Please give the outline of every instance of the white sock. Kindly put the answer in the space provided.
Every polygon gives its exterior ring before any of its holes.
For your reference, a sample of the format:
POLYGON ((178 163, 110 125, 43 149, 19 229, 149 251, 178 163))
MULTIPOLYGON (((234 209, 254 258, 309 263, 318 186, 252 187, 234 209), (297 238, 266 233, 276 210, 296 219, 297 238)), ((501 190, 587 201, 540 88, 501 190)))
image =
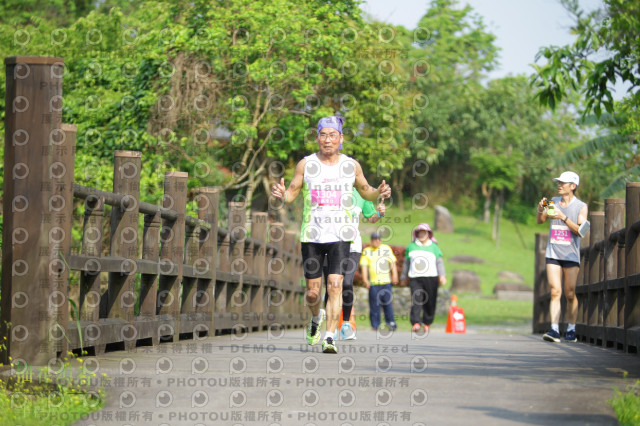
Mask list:
POLYGON ((559 333, 559 325, 557 324, 551 324, 551 326, 552 330, 553 330, 558 333, 559 333))
POLYGON ((567 331, 567 332, 571 331, 575 331, 576 325, 574 324, 568 324, 567 331))
POLYGON ((329 337, 333 339, 335 335, 334 336, 334 332, 326 331, 325 334, 325 339, 329 338, 329 337))
POLYGON ((321 319, 321 315, 319 314, 316 316, 312 316, 312 322, 313 322, 317 325, 319 324, 321 319))

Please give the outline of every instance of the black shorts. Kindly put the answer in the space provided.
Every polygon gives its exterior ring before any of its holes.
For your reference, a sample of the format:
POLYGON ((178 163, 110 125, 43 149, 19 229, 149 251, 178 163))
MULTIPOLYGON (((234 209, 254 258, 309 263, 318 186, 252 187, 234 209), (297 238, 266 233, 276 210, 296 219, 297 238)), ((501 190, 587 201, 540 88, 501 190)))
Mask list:
POLYGON ((545 258, 546 260, 546 264, 550 264, 557 265, 561 266, 562 268, 575 267, 580 267, 580 263, 578 262, 573 261, 561 260, 549 258, 545 258))
POLYGON ((308 279, 321 278, 323 271, 323 263, 326 254, 328 265, 328 273, 344 275, 348 265, 350 245, 350 242, 344 242, 323 243, 301 243, 301 249, 303 261, 304 276, 308 279))

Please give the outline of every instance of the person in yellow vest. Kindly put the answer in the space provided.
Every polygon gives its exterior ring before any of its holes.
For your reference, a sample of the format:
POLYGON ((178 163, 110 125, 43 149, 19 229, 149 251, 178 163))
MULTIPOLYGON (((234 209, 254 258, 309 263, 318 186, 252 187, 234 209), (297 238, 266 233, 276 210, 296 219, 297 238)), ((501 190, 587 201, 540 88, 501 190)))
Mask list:
POLYGON ((362 269, 362 275, 365 286, 369 291, 370 319, 373 330, 377 330, 381 322, 380 308, 384 311, 385 321, 391 330, 395 330, 397 327, 394 316, 394 312, 392 302, 392 283, 397 286, 398 282, 398 273, 396 267, 396 258, 390 246, 381 243, 381 236, 378 232, 371 235, 371 246, 364 249, 360 261, 360 265, 362 269))

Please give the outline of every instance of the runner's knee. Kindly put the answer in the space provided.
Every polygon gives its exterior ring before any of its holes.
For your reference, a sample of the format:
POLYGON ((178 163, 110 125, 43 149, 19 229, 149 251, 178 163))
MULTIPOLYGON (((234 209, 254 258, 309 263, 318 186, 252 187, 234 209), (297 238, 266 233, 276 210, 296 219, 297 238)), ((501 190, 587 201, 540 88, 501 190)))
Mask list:
POLYGON ((306 299, 308 302, 312 304, 318 301, 320 297, 320 293, 318 289, 308 289, 306 293, 306 299))

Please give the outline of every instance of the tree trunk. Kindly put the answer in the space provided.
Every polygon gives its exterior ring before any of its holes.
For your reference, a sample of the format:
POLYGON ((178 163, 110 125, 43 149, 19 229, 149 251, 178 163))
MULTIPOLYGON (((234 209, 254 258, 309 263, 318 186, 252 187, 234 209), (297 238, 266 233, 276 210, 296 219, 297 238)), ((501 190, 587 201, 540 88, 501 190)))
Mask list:
POLYGON ((498 248, 500 244, 500 226, 502 214, 504 203, 504 190, 500 190, 498 196, 496 203, 499 206, 497 210, 495 224, 496 222, 496 247, 498 248))
POLYGON ((490 211, 491 201, 492 189, 488 188, 486 182, 482 184, 482 193, 485 198, 484 207, 483 223, 489 223, 491 219, 491 215, 490 211))
POLYGON ((246 232, 250 234, 251 230, 251 215, 252 199, 255 192, 255 189, 261 176, 255 176, 251 174, 248 178, 249 182, 247 187, 246 200, 246 204, 245 206, 247 222, 246 221, 245 226, 246 232))
POLYGON ((499 211, 500 206, 499 205, 499 191, 497 195, 496 193, 496 200, 494 204, 494 216, 492 230, 492 241, 496 241, 498 229, 499 211))
POLYGON ((261 179, 262 185, 263 185, 263 189, 266 195, 265 199, 265 203, 262 208, 261 211, 268 212, 269 206, 269 201, 272 187, 272 183, 269 179, 267 175, 263 175, 261 179))
POLYGON ((393 180, 392 184, 393 192, 393 197, 396 201, 397 205, 401 211, 404 211, 404 205, 402 193, 402 190, 404 186, 404 181, 406 174, 403 169, 400 171, 395 171, 393 175, 393 180))

